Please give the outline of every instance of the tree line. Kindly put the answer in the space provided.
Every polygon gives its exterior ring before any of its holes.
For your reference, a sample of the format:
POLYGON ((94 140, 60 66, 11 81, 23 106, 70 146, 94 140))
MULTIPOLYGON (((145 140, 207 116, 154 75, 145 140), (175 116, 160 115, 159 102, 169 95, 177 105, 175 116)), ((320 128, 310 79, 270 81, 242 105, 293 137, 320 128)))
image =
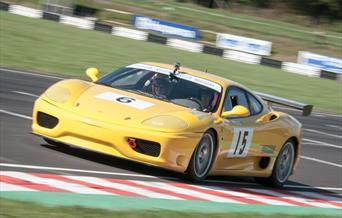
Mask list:
POLYGON ((330 19, 331 21, 342 20, 342 0, 192 0, 196 3, 208 7, 213 8, 218 7, 222 7, 222 5, 228 8, 233 5, 247 5, 256 7, 261 8, 269 8, 276 7, 278 2, 286 5, 290 9, 297 11, 297 12, 311 16, 318 22, 323 17, 330 19))

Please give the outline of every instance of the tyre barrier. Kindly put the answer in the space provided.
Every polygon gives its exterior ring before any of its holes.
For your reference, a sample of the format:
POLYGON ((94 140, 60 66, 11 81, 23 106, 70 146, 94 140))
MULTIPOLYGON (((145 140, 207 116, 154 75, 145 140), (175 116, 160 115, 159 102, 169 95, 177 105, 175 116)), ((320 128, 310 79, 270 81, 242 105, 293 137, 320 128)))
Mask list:
POLYGON ((44 19, 52 21, 59 22, 60 20, 60 16, 57 14, 47 12, 43 12, 43 16, 42 19, 44 19))
POLYGON ((95 21, 94 30, 105 32, 111 34, 112 32, 112 26, 107 24, 96 22, 95 21))
POLYGON ((53 13, 45 12, 41 10, 26 7, 19 5, 12 5, 8 3, 0 1, 0 10, 7 11, 11 13, 34 18, 39 18, 69 25, 84 29, 91 29, 108 33, 117 36, 130 38, 132 39, 145 41, 167 45, 174 48, 184 50, 191 52, 208 54, 213 55, 227 59, 241 62, 249 64, 257 64, 280 69, 287 72, 313 77, 323 78, 342 82, 342 74, 322 70, 302 64, 281 61, 265 57, 242 52, 238 52, 233 50, 224 49, 201 43, 191 41, 187 41, 158 35, 151 33, 119 26, 113 26, 108 24, 96 22, 95 20, 77 17, 67 16, 53 13))

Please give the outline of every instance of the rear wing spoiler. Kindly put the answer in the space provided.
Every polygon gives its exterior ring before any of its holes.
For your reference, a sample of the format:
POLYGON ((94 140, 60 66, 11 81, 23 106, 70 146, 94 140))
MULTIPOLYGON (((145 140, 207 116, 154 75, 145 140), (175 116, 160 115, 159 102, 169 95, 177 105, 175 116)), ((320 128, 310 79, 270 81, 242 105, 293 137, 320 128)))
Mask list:
POLYGON ((267 102, 274 103, 297 109, 302 111, 302 115, 305 116, 309 116, 311 113, 313 109, 313 105, 310 105, 302 103, 287 99, 263 93, 257 92, 253 92, 267 102))

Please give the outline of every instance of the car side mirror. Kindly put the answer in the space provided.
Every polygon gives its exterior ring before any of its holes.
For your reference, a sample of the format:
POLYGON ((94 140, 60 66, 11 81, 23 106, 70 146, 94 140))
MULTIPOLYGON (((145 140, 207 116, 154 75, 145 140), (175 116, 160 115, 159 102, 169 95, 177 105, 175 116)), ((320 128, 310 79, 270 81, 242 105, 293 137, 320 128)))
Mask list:
POLYGON ((250 114, 249 110, 245 107, 241 105, 236 105, 236 107, 235 105, 231 111, 227 111, 223 112, 221 116, 224 118, 235 117, 246 117, 250 115, 250 114))
POLYGON ((99 72, 97 68, 88 68, 86 71, 86 75, 93 81, 91 82, 96 82, 99 78, 99 72))

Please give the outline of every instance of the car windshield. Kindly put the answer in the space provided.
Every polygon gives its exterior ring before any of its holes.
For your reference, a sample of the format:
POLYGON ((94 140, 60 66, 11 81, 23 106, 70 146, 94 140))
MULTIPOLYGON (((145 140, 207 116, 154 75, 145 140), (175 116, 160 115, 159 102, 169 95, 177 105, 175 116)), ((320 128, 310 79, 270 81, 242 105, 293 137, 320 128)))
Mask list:
POLYGON ((170 102, 182 106, 204 112, 213 112, 217 110, 218 103, 221 96, 221 86, 218 84, 208 80, 180 72, 173 74, 171 70, 166 69, 143 64, 135 64, 121 68, 99 79, 96 83, 99 84, 119 89, 157 99, 170 102))

